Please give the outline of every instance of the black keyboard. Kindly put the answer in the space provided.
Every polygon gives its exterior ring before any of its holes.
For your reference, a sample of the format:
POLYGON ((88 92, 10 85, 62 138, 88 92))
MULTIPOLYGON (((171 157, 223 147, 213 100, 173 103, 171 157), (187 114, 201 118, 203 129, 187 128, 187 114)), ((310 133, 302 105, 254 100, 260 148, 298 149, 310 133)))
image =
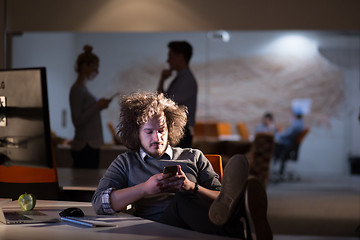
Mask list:
POLYGON ((17 212, 6 212, 4 213, 7 219, 10 220, 30 220, 31 218, 24 216, 24 215, 17 212))

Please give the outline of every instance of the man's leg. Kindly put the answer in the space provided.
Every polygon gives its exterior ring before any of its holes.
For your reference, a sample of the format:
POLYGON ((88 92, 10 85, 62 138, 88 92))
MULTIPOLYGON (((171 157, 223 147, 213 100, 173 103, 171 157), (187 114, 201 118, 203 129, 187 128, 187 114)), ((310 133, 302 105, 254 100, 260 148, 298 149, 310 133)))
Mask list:
POLYGON ((234 155, 228 162, 225 168, 222 189, 219 198, 212 205, 199 198, 199 197, 191 193, 177 193, 175 196, 173 201, 165 211, 160 222, 179 227, 195 230, 200 232, 244 238, 244 226, 240 216, 245 216, 245 188, 248 175, 248 160, 242 155, 234 155), (210 206, 213 208, 209 210, 210 206))
POLYGON ((222 188, 220 193, 218 197, 212 204, 209 211, 209 215, 210 219, 214 224, 219 225, 223 225, 228 222, 230 218, 233 214, 239 207, 239 203, 243 202, 245 190, 246 183, 248 178, 249 166, 248 161, 244 155, 237 154, 230 158, 228 162, 225 167, 222 182, 222 188))
POLYGON ((248 169, 248 161, 243 155, 234 155, 225 166, 221 192, 219 196, 212 204, 209 211, 210 220, 217 225, 228 226, 242 220, 246 222, 246 230, 245 239, 264 240, 272 239, 272 233, 266 217, 267 207, 267 198, 265 190, 256 178, 252 178, 248 179, 248 176, 243 169, 248 169))
POLYGON ((248 235, 251 235, 251 238, 247 237, 250 239, 257 240, 270 240, 273 236, 272 231, 269 224, 267 220, 267 196, 265 190, 259 181, 254 177, 248 179, 246 193, 246 207, 247 229, 248 235))
POLYGON ((193 193, 181 192, 177 192, 171 204, 167 208, 164 212, 160 220, 160 222, 170 225, 183 228, 194 230, 201 232, 212 233, 216 233, 216 231, 213 232, 214 228, 208 217, 208 211, 210 204, 202 200, 193 193), (213 227, 206 227, 210 225, 213 227))
POLYGON ((170 225, 200 232, 204 233, 235 237, 242 239, 244 239, 244 227, 242 221, 232 221, 229 225, 219 226, 211 222, 208 215, 209 211, 210 204, 192 193, 182 192, 178 192, 175 196, 172 202, 163 213, 162 217, 159 222, 170 225))

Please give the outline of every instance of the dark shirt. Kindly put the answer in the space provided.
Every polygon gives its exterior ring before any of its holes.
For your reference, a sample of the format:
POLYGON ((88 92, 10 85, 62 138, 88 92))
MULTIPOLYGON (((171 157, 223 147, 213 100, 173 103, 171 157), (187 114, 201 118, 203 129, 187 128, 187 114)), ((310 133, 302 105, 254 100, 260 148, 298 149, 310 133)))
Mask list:
POLYGON ((183 105, 187 107, 189 112, 188 117, 188 126, 193 127, 195 124, 195 118, 197 102, 197 91, 198 89, 196 80, 191 71, 187 68, 179 72, 168 88, 165 92, 167 96, 171 98, 179 105, 183 105))

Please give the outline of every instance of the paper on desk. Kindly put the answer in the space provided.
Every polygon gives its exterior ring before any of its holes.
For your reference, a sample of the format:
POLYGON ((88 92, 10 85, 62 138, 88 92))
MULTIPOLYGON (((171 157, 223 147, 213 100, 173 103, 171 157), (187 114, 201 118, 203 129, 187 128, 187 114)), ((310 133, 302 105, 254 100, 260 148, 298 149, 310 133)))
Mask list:
POLYGON ((96 221, 90 220, 86 220, 73 217, 61 217, 61 220, 72 223, 84 226, 93 228, 100 227, 116 227, 116 225, 103 222, 96 221))

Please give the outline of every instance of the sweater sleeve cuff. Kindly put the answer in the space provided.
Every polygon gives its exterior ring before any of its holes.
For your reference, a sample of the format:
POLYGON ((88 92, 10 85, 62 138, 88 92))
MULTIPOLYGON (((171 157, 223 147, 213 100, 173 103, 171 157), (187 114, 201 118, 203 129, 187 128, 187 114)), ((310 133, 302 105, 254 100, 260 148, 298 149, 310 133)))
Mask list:
POLYGON ((113 188, 109 188, 103 192, 102 197, 102 206, 104 213, 111 214, 115 214, 116 212, 112 209, 110 196, 112 191, 113 191, 113 188))

